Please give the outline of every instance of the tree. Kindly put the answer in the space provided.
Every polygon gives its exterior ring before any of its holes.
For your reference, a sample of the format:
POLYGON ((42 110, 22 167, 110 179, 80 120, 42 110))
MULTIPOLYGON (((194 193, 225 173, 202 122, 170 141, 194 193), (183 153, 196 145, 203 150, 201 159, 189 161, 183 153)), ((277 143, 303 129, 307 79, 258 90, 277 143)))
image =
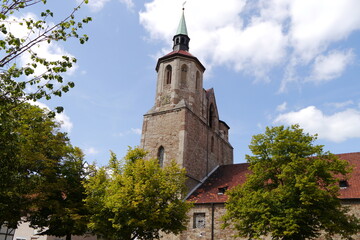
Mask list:
POLYGON ((226 227, 232 223, 239 235, 251 239, 258 239, 263 236, 270 236, 274 239, 291 240, 313 239, 324 233, 329 240, 335 233, 351 240, 351 236, 359 231, 359 220, 348 212, 348 209, 343 207, 338 199, 339 179, 345 179, 351 170, 348 162, 338 159, 335 155, 323 151, 323 146, 313 144, 317 137, 304 133, 297 124, 287 128, 283 126, 267 128, 265 133, 253 136, 250 147, 253 156, 246 155, 251 173, 244 184, 229 191, 229 199, 226 205, 227 212, 224 218, 226 227))
POLYGON ((6 139, 12 141, 2 141, 6 147, 1 149, 0 166, 0 225, 6 223, 9 227, 16 228, 20 220, 30 221, 30 225, 48 229, 43 233, 59 236, 74 234, 82 234, 87 230, 86 213, 83 200, 85 197, 82 182, 85 178, 83 155, 81 150, 71 145, 66 134, 60 131, 60 125, 45 110, 27 103, 24 103, 9 111, 11 119, 5 126, 0 125, 2 135, 6 134, 6 139))
MULTIPOLYGON (((43 98, 50 99, 53 95, 60 96, 74 86, 74 82, 65 82, 61 74, 69 70, 77 60, 73 57, 63 56, 59 59, 48 59, 37 52, 38 45, 44 47, 44 45, 59 41, 65 41, 70 38, 78 38, 81 44, 85 43, 88 39, 87 35, 80 36, 78 32, 84 24, 89 22, 92 18, 87 17, 79 21, 75 21, 75 14, 83 3, 87 3, 89 0, 84 0, 67 15, 61 20, 56 23, 54 12, 48 9, 40 12, 37 18, 31 17, 17 18, 15 15, 25 10, 33 9, 37 5, 46 4, 48 0, 19 0, 15 1, 3 0, 1 4, 0 13, 0 31, 3 35, 0 39, 0 103, 3 105, 7 104, 8 108, 12 108, 22 102, 31 100, 35 101, 43 98), (18 67, 19 57, 27 55, 27 62, 18 67), (13 28, 22 28, 21 34, 14 32, 13 28)), ((58 111, 63 110, 59 106, 58 111)))
MULTIPOLYGON (((0 213, 0 224, 6 223, 13 228, 16 228, 17 224, 21 217, 26 216, 31 200, 30 196, 34 193, 34 189, 41 180, 41 177, 46 169, 57 164, 59 158, 65 154, 64 150, 68 142, 67 135, 59 131, 59 124, 39 107, 24 103, 22 105, 1 114, 1 136, 0 140, 2 148, 0 150, 0 159, 1 163, 0 172, 0 213)), ((2 105, 0 108, 4 110, 2 105)))
POLYGON ((181 169, 173 162, 161 168, 157 159, 144 160, 146 152, 140 148, 130 149, 124 159, 124 163, 119 162, 113 153, 108 167, 100 168, 85 184, 87 195, 86 204, 90 210, 90 228, 98 235, 107 239, 160 239, 160 232, 177 234, 186 228, 185 224, 187 220, 187 212, 192 205, 181 199, 184 195, 186 190, 185 183, 185 170, 181 169))
MULTIPOLYGON (((0 10, 0 117, 0 225, 5 223, 15 229, 20 218, 27 215, 36 185, 44 179, 43 174, 57 164, 69 152, 69 141, 66 134, 58 131, 58 126, 53 119, 54 113, 41 110, 26 103, 31 100, 49 99, 53 96, 60 96, 74 86, 74 82, 66 82, 61 75, 70 69, 77 59, 66 55, 56 59, 47 58, 39 53, 37 50, 58 41, 65 41, 71 38, 78 38, 81 44, 88 40, 88 36, 79 34, 80 29, 92 19, 88 17, 76 21, 75 15, 80 8, 87 0, 82 1, 64 17, 59 17, 53 12, 46 8, 47 0, 2 0, 0 10), (28 17, 17 17, 26 15, 26 11, 35 11, 39 9, 45 9, 36 16, 28 17), (20 28, 20 31, 13 30, 20 28)), ((62 107, 56 107, 58 112, 62 112, 62 107)))
POLYGON ((85 198, 85 190, 83 184, 87 175, 84 163, 84 155, 79 148, 68 145, 65 154, 57 164, 48 168, 46 172, 42 175, 42 180, 35 188, 35 192, 32 203, 32 207, 29 211, 27 221, 30 221, 30 226, 42 229, 40 235, 50 235, 59 237, 66 236, 66 240, 70 240, 72 235, 82 235, 87 232, 87 216, 88 212, 84 202, 85 198))

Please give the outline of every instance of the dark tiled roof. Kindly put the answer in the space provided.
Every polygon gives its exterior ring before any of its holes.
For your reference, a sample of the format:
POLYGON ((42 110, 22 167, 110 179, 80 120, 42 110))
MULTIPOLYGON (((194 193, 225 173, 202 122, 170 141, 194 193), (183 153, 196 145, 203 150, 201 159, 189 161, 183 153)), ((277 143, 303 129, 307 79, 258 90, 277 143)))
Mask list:
MULTIPOLYGON (((251 174, 247 163, 238 164, 226 165, 221 166, 199 187, 188 197, 188 200, 197 203, 224 203, 227 199, 226 194, 218 194, 220 188, 226 188, 230 189, 237 185, 242 184, 245 182, 247 174, 251 174)), ((348 187, 340 189, 340 199, 360 199, 360 152, 353 153, 337 154, 340 159, 347 160, 353 167, 353 171, 348 180, 348 187)))

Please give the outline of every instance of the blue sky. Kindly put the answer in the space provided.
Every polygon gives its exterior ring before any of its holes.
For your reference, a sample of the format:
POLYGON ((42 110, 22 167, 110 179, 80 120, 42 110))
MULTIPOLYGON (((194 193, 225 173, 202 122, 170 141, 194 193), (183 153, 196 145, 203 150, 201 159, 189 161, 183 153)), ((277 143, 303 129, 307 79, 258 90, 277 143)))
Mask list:
MULTIPOLYGON (((230 126, 230 141, 234 149, 234 162, 245 162, 244 155, 250 153, 248 148, 252 135, 264 132, 265 126, 286 125, 297 123, 311 134, 319 133, 317 143, 325 145, 325 149, 335 153, 356 152, 360 150, 360 0, 224 0, 187 0, 185 14, 190 40, 190 52, 199 58, 207 69, 204 79, 204 88, 214 87, 220 118, 230 126)), ((76 68, 64 76, 69 80, 76 82, 76 87, 62 97, 43 103, 51 108, 58 105, 65 106, 65 112, 61 117, 64 129, 69 132, 72 143, 84 150, 88 161, 95 161, 102 166, 109 160, 109 150, 113 150, 120 158, 125 154, 128 146, 139 145, 143 116, 154 104, 156 76, 155 66, 157 58, 171 51, 172 38, 176 30, 180 17, 183 0, 90 0, 90 4, 81 9, 79 16, 91 16, 94 20, 83 30, 91 39, 84 45, 79 45, 75 40, 43 47, 44 54, 53 55, 67 53, 79 59, 76 68)), ((64 16, 76 2, 72 0, 66 0, 66 5, 51 1, 57 16, 64 16)), ((21 17, 30 15, 24 11, 21 17)))

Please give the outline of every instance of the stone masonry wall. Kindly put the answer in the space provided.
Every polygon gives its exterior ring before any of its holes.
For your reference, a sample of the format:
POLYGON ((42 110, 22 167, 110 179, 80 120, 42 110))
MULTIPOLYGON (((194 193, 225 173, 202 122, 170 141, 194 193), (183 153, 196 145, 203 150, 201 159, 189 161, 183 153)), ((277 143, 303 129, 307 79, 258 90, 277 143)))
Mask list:
POLYGON ((164 155, 164 165, 168 162, 173 159, 181 166, 183 166, 182 160, 183 158, 183 151, 185 128, 184 126, 185 122, 185 109, 175 109, 164 112, 156 113, 144 116, 143 126, 142 130, 141 147, 148 151, 149 151, 148 158, 157 158, 158 150, 160 146, 163 146, 165 150, 164 155))
MULTIPOLYGON (((170 240, 196 240, 194 239, 203 240, 245 240, 248 238, 233 237, 236 233, 236 231, 230 227, 223 229, 221 228, 222 222, 221 218, 225 213, 224 204, 218 203, 212 204, 197 204, 188 212, 189 220, 187 226, 187 230, 183 232, 177 236, 173 235, 164 235, 163 239, 170 240), (205 213, 205 224, 204 228, 194 228, 194 215, 197 213, 205 213), (212 220, 212 216, 214 216, 214 220, 212 220)), ((342 204, 350 208, 350 213, 360 217, 360 203, 359 199, 354 201, 346 201, 342 204)), ((352 238, 356 239, 360 239, 360 233, 352 238)), ((342 238, 335 236, 331 239, 335 240, 339 240, 342 238)), ((325 240, 325 236, 322 236, 317 239, 320 240, 325 240)), ((270 237, 265 237, 264 240, 270 240, 270 237)))
POLYGON ((185 164, 184 165, 190 175, 191 174, 200 180, 204 177, 216 167, 220 165, 233 163, 233 150, 230 144, 222 139, 219 134, 214 131, 197 116, 190 111, 186 111, 186 123, 185 127, 186 133, 184 153, 185 164))
POLYGON ((164 164, 173 159, 181 166, 186 168, 189 178, 197 181, 188 184, 190 189, 198 183, 212 170, 219 165, 232 163, 233 159, 232 151, 232 147, 206 124, 200 118, 187 108, 179 108, 166 111, 149 114, 144 116, 143 128, 142 132, 141 147, 150 152, 148 158, 157 158, 158 150, 161 145, 165 148, 164 160, 164 164))

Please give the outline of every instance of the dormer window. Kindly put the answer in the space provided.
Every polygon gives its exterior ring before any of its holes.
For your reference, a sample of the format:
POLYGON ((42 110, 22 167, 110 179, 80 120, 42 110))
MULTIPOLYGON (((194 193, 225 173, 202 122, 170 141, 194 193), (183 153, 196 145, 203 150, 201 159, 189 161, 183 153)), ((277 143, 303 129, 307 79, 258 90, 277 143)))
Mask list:
POLYGON ((349 187, 349 184, 347 180, 341 180, 340 179, 339 184, 340 189, 345 189, 349 187))
POLYGON ((224 195, 228 188, 228 186, 224 186, 226 187, 222 187, 218 188, 218 195, 224 195))

